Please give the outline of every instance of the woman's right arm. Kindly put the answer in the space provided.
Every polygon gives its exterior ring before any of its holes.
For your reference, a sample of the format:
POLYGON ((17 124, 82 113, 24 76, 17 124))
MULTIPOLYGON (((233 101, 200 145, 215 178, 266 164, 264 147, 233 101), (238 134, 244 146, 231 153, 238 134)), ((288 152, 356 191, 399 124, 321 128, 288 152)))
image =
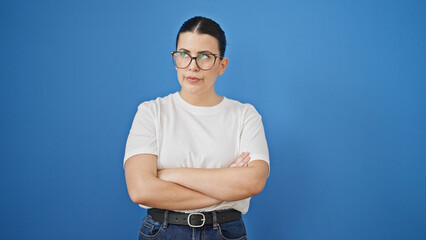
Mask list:
POLYGON ((197 209, 207 207, 221 203, 222 201, 174 183, 162 180, 157 177, 157 156, 150 154, 139 154, 128 159, 125 164, 125 177, 129 195, 132 201, 136 203, 151 207, 164 209, 183 210, 197 209))

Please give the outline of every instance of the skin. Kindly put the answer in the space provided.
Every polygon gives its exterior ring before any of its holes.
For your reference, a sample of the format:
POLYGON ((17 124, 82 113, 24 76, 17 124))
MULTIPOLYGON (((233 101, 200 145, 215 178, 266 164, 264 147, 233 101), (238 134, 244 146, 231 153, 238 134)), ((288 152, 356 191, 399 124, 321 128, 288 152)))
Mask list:
MULTIPOLYGON (((199 192, 167 180, 161 179, 157 173, 162 171, 157 171, 157 156, 149 154, 140 154, 132 157, 127 160, 125 166, 125 176, 129 195, 132 201, 136 203, 152 207, 164 209, 183 210, 203 208, 218 204, 224 201, 199 192)), ((235 168, 238 167, 242 168, 247 165, 247 164, 250 159, 247 153, 242 153, 229 167, 235 168)))
MULTIPOLYGON (((219 103, 223 100, 223 97, 218 95, 215 91, 214 85, 218 75, 222 75, 225 71, 229 61, 225 56, 223 59, 217 58, 216 62, 212 69, 206 71, 199 69, 194 59, 187 68, 183 69, 176 68, 178 80, 181 86, 180 94, 184 100, 193 105, 200 106, 213 106, 219 103), (194 83, 187 80, 188 76, 200 78, 202 80, 194 83)), ((190 32, 185 32, 180 34, 177 50, 187 50, 191 56, 198 56, 199 52, 206 51, 210 52, 214 54, 219 54, 218 40, 210 35, 206 34, 201 34, 190 32)))
MULTIPOLYGON (((179 210, 185 210, 203 208, 218 204, 224 201, 232 201, 244 199, 260 193, 264 188, 269 172, 269 166, 264 160, 255 160, 250 162, 250 153, 244 152, 227 168, 208 169, 196 168, 177 168, 157 170, 157 156, 149 154, 135 155, 127 160, 125 166, 125 176, 129 195, 133 202, 156 208, 179 210)), ((223 74, 228 64, 228 58, 218 59, 213 68, 207 71, 199 69, 194 60, 186 69, 176 69, 181 89, 179 93, 186 102, 197 106, 213 106, 221 102, 224 98, 216 93, 214 86, 217 76, 223 74), (201 80, 193 83, 187 80, 187 76, 196 77, 201 80)), ((215 54, 219 54, 218 40, 209 35, 190 32, 180 34, 177 50, 186 50, 192 56, 197 56, 202 51, 208 51, 215 54)))

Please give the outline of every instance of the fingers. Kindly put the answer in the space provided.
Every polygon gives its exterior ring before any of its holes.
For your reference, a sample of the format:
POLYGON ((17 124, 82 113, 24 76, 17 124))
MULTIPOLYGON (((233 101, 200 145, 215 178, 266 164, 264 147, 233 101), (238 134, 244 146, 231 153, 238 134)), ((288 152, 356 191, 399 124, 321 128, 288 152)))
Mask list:
POLYGON ((248 166, 248 163, 250 159, 249 153, 247 152, 245 152, 243 156, 244 156, 242 160, 239 162, 238 166, 248 166))
POLYGON ((235 167, 240 166, 238 165, 242 162, 240 161, 243 161, 246 156, 246 153, 244 152, 242 153, 241 153, 239 157, 229 166, 231 167, 235 167))
POLYGON ((241 153, 239 157, 229 166, 232 167, 244 166, 244 164, 248 162, 249 158, 249 154, 248 152, 245 152, 241 153))
POLYGON ((244 167, 248 166, 248 163, 250 159, 249 153, 248 152, 244 152, 240 154, 240 156, 228 167, 244 167))

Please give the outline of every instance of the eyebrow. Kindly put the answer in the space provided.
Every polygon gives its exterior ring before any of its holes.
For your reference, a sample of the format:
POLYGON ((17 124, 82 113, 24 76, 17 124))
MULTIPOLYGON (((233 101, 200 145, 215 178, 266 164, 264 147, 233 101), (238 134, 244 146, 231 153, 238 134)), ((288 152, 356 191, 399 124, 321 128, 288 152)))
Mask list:
MULTIPOLYGON (((202 50, 204 51, 200 51, 196 53, 199 54, 207 53, 214 54, 212 52, 207 50, 202 50)), ((184 48, 181 48, 178 50, 183 51, 190 53, 190 51, 184 48)))

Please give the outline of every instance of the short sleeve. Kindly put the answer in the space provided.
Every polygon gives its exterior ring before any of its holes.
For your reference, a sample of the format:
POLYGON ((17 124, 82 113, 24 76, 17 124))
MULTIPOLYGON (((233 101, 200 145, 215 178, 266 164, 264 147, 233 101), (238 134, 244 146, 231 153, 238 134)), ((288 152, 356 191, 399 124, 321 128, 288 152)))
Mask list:
POLYGON ((240 141, 240 152, 250 152, 250 162, 256 160, 263 160, 270 164, 269 159, 269 153, 268 148, 261 116, 251 104, 249 106, 244 116, 243 124, 240 141))
POLYGON ((158 149, 156 133, 154 112, 152 108, 148 102, 145 102, 139 105, 137 112, 135 116, 127 139, 125 150, 125 155, 124 157, 123 168, 126 161, 131 157, 138 154, 153 154, 158 156, 158 149))

